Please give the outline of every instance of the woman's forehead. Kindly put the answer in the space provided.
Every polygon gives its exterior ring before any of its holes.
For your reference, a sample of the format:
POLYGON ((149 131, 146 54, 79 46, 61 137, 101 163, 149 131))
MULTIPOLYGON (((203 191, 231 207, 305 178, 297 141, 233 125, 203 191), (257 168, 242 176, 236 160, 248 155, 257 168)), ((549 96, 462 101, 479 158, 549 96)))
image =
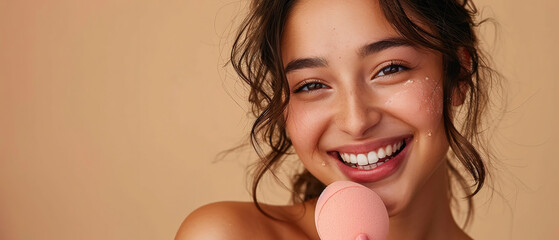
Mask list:
POLYGON ((316 56, 322 56, 339 48, 351 49, 355 49, 355 54, 363 46, 372 42, 378 41, 389 38, 400 37, 397 32, 386 19, 377 1, 349 0, 304 0, 298 2, 291 11, 287 19, 284 32, 282 38, 282 57, 284 62, 301 57, 316 56))

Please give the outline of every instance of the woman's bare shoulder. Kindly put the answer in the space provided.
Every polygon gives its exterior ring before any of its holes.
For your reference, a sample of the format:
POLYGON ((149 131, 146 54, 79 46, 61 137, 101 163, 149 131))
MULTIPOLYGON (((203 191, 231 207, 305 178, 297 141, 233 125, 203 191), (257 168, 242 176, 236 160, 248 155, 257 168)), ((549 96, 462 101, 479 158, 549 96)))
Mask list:
MULTIPOLYGON (((298 221, 280 221, 267 217, 261 212, 256 207, 252 202, 217 202, 200 207, 191 213, 183 222, 174 240, 206 239, 210 240, 217 239, 223 240, 250 239, 307 239, 306 234, 304 234, 298 221)), ((263 205, 266 211, 283 218, 287 212, 294 207, 286 206, 275 206, 263 205)))
POLYGON ((174 240, 202 239, 252 239, 254 230, 250 227, 255 223, 253 210, 250 203, 244 202, 216 202, 200 207, 187 216, 181 225, 177 234, 174 240))

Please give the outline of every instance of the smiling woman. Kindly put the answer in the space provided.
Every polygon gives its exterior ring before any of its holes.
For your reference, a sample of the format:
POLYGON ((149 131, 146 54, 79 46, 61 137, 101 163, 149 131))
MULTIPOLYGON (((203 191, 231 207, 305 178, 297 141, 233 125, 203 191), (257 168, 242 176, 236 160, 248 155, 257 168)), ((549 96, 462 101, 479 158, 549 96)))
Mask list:
POLYGON ((251 87, 249 100, 257 117, 252 130, 252 144, 261 157, 253 184, 253 203, 220 203, 204 206, 187 217, 176 239, 319 239, 312 219, 316 199, 326 185, 342 180, 357 182, 375 191, 386 205, 390 219, 389 239, 470 239, 453 218, 450 204, 453 194, 451 183, 453 178, 460 184, 470 205, 473 197, 483 186, 486 173, 482 151, 478 149, 483 137, 477 134, 487 99, 487 84, 491 79, 491 71, 480 56, 474 31, 476 10, 471 2, 452 0, 438 1, 370 0, 326 0, 270 1, 253 1, 251 13, 244 23, 232 51, 232 63, 242 79, 251 87), (292 206, 271 206, 259 203, 256 196, 258 184, 265 173, 277 168, 293 149, 306 169, 294 177, 292 206), (455 119, 463 123, 459 131, 455 119), (268 153, 263 150, 262 143, 268 145, 268 153), (470 178, 458 170, 463 168, 470 178))

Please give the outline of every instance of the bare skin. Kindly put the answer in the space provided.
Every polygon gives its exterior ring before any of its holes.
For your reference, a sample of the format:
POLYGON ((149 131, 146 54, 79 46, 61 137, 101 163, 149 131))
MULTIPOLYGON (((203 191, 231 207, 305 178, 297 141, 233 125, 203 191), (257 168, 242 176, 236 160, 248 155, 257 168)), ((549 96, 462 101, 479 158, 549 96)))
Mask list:
POLYGON ((259 239, 275 239, 279 240, 284 239, 319 239, 314 223, 314 206, 317 201, 310 201, 302 204, 283 206, 262 205, 267 212, 278 218, 284 219, 286 221, 280 221, 272 219, 264 215, 250 202, 222 202, 210 204, 202 207, 198 209, 188 216, 181 226, 174 240, 205 239, 209 240, 228 239, 232 240, 259 239))

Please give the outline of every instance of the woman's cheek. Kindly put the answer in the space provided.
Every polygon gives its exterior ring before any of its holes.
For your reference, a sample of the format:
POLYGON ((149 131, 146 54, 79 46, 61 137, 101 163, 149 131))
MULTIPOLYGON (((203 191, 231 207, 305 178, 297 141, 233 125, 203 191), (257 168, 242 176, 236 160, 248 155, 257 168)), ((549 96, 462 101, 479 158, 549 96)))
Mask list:
POLYGON ((386 97, 384 104, 387 110, 401 119, 413 125, 420 131, 427 131, 427 135, 440 128, 442 117, 442 103, 443 99, 442 88, 438 81, 426 77, 419 79, 411 79, 406 81, 386 97))
POLYGON ((300 101, 291 101, 288 106, 286 125, 286 128, 295 149, 299 155, 304 154, 309 151, 314 152, 313 150, 317 148, 319 139, 327 127, 328 116, 329 114, 327 110, 329 108, 324 108, 323 105, 316 103, 312 103, 300 101))
POLYGON ((425 79, 420 79, 419 82, 423 82, 423 88, 419 88, 421 92, 421 96, 423 99, 423 101, 421 109, 425 111, 427 115, 431 116, 433 118, 439 119, 442 115, 442 106, 443 96, 441 82, 426 77, 425 79))

